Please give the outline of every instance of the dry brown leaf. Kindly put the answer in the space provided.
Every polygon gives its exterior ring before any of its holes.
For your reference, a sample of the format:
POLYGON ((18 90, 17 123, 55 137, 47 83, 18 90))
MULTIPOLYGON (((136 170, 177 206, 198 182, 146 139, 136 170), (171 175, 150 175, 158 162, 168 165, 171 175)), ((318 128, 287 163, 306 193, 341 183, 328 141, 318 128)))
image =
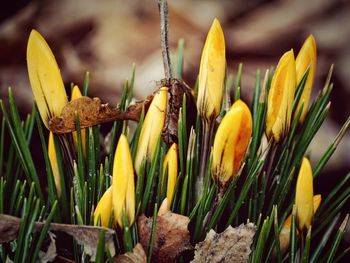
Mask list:
POLYGON ((56 258, 57 254, 55 238, 55 236, 53 233, 49 232, 48 231, 48 235, 50 239, 50 243, 46 251, 47 252, 40 251, 39 254, 39 259, 40 263, 44 263, 51 262, 56 258))
MULTIPOLYGON (((115 250, 113 238, 114 232, 113 230, 106 228, 89 226, 51 223, 49 229, 51 231, 56 231, 63 232, 73 237, 79 244, 84 246, 84 252, 88 255, 93 259, 95 258, 96 254, 96 249, 98 244, 100 232, 105 230, 106 246, 109 250, 111 255, 114 256, 115 254, 115 250)), ((17 238, 17 234, 19 230, 21 219, 16 217, 0 214, 0 244, 4 243, 9 242, 17 238)), ((34 231, 40 231, 45 224, 42 222, 36 222, 34 231)))
POLYGON ((195 254, 194 259, 190 262, 197 263, 201 263, 208 262, 212 263, 221 262, 239 263, 248 262, 249 256, 251 251, 250 247, 252 243, 255 234, 256 228, 253 223, 247 223, 234 228, 230 226, 223 232, 219 234, 214 231, 215 230, 210 230, 206 237, 204 241, 197 244, 195 248, 195 254))
MULTIPOLYGON (((154 243, 152 255, 152 262, 175 262, 179 255, 184 251, 189 250, 193 248, 190 242, 190 234, 187 228, 189 222, 189 218, 185 216, 173 213, 170 211, 160 216, 157 216, 156 222, 154 243)), ((149 248, 149 243, 153 218, 148 218, 144 215, 141 215, 138 219, 138 226, 139 236, 140 242, 147 252, 149 248)))
POLYGON ((121 111, 120 109, 111 107, 108 103, 103 104, 99 98, 82 97, 78 99, 69 102, 62 110, 61 116, 51 118, 49 122, 49 129, 54 133, 62 134, 63 133, 68 133, 76 130, 75 114, 77 113, 79 117, 80 126, 82 129, 106 122, 117 120, 130 120, 139 121, 143 106, 147 110, 153 97, 152 94, 143 101, 137 102, 133 105, 129 106, 125 111, 121 111))
POLYGON ((147 261, 147 257, 145 252, 141 244, 139 243, 137 243, 132 252, 128 252, 124 254, 118 256, 114 258, 114 262, 123 263, 146 263, 147 261))

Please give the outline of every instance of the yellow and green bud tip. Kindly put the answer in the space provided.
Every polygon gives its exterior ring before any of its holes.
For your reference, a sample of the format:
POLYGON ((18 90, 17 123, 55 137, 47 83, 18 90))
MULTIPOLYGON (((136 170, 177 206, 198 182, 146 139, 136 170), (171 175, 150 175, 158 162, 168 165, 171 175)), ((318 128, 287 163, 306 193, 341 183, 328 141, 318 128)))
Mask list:
POLYGON ((55 116, 60 116, 63 108, 68 102, 66 93, 60 71, 54 56, 50 48, 44 38, 36 30, 32 30, 27 45, 27 65, 29 78, 36 103, 41 117, 46 127, 49 127, 48 123, 51 118, 55 116))
POLYGON ((177 145, 174 143, 169 149, 165 157, 163 165, 163 168, 162 179, 164 183, 165 176, 166 170, 167 172, 167 195, 166 193, 168 209, 169 208, 170 209, 173 198, 176 183, 178 172, 178 152, 177 145))
POLYGON ((123 228, 123 218, 124 212, 127 216, 129 225, 133 224, 135 216, 135 195, 134 172, 129 145, 126 137, 123 133, 120 137, 116 150, 114 158, 112 186, 112 190, 114 217, 119 226, 123 228))
POLYGON ((252 129, 252 117, 248 107, 242 100, 237 100, 231 107, 222 120, 215 135, 212 158, 212 178, 218 183, 223 186, 234 176, 238 173, 246 152, 251 137, 252 129))
POLYGON ((166 87, 162 87, 155 95, 153 99, 146 115, 142 126, 136 153, 135 160, 135 169, 137 174, 139 174, 142 162, 148 158, 152 161, 156 149, 157 143, 160 137, 164 125, 167 106, 167 96, 168 90, 166 87))
POLYGON ((307 113, 311 93, 313 85, 316 68, 317 59, 316 42, 312 34, 305 41, 297 56, 296 61, 296 75, 297 83, 299 84, 303 77, 307 69, 309 68, 309 72, 307 78, 304 88, 297 106, 296 112, 297 114, 303 105, 302 113, 299 120, 299 124, 303 122, 307 113))
POLYGON ((296 87, 296 72, 294 54, 292 49, 283 55, 280 60, 278 64, 275 72, 272 79, 271 86, 268 96, 266 127, 266 133, 269 140, 272 136, 276 142, 279 142, 284 135, 288 132, 290 126, 293 102, 294 100, 294 94, 296 87))
POLYGON ((310 163, 308 159, 304 157, 302 162, 297 181, 295 199, 296 210, 297 224, 299 231, 308 230, 311 226, 314 213, 313 192, 313 178, 312 169, 310 163))
POLYGON ((109 187, 105 192, 99 201, 94 212, 94 225, 98 224, 99 217, 101 226, 106 227, 108 227, 111 215, 112 209, 112 187, 109 187))
POLYGON ((197 106, 199 114, 204 118, 208 120, 213 120, 219 115, 222 102, 226 66, 225 49, 225 41, 223 31, 218 20, 215 18, 208 33, 206 41, 203 49, 200 66, 198 81, 198 91, 197 106))

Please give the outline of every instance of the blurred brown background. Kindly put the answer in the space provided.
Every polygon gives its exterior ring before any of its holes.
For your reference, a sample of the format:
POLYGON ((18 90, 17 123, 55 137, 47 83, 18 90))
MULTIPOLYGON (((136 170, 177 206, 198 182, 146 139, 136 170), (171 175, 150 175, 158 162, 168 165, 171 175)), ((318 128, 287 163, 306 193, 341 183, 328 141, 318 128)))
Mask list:
MULTIPOLYGON (((117 104, 123 81, 131 76, 132 63, 136 62, 136 72, 135 95, 140 100, 154 90, 155 82, 163 77, 163 73, 160 49, 158 8, 155 0, 133 1, 111 0, 75 0, 23 1, 2 1, 0 27, 0 96, 6 100, 8 86, 12 86, 22 113, 28 112, 32 104, 32 95, 27 76, 25 54, 27 40, 31 29, 35 28, 45 37, 55 54, 67 87, 73 82, 82 86, 85 71, 89 70, 92 74, 90 89, 90 96, 98 96, 112 104, 117 104)), ((314 164, 335 136, 341 125, 350 114, 350 44, 350 1, 324 0, 292 0, 268 1, 264 0, 202 1, 169 0, 170 18, 170 36, 171 50, 175 50, 179 38, 184 38, 186 47, 185 52, 184 79, 192 86, 198 73, 201 52, 207 32, 214 17, 220 20, 225 34, 229 72, 235 73, 239 62, 244 62, 242 85, 244 99, 249 100, 252 91, 256 69, 260 68, 263 74, 266 69, 277 64, 279 57, 292 47, 297 53, 305 38, 311 33, 316 37, 318 52, 318 65, 314 93, 321 89, 330 65, 335 63, 334 86, 330 116, 315 139, 310 150, 314 164)), ((326 183, 330 176, 342 176, 350 170, 350 138, 348 134, 334 155, 323 178, 326 183)))

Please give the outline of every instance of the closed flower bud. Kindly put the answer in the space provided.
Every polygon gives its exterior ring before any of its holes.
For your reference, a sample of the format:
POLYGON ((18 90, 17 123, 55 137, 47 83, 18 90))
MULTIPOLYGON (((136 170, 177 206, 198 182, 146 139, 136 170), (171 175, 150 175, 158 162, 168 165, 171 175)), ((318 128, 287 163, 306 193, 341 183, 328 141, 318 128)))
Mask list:
POLYGON ((126 137, 123 133, 120 137, 116 150, 114 159, 113 170, 112 190, 113 200, 112 202, 114 211, 114 217, 119 226, 123 228, 123 214, 125 213, 128 219, 129 225, 133 224, 135 216, 135 196, 134 173, 131 155, 128 142, 126 137))
POLYGON ((211 120, 216 118, 220 112, 222 101, 224 83, 226 63, 225 54, 225 41, 223 32, 220 24, 218 20, 215 18, 208 33, 206 41, 203 49, 200 66, 198 81, 198 90, 197 107, 200 115, 207 120, 211 120))
POLYGON ((276 142, 280 141, 280 140, 288 131, 290 126, 293 102, 294 100, 294 94, 296 86, 296 77, 295 62, 293 50, 290 50, 283 55, 280 60, 278 64, 275 72, 272 79, 271 86, 268 96, 267 114, 266 127, 266 133, 269 138, 273 137, 276 142))
POLYGON ((299 101, 297 107, 296 113, 298 113, 303 104, 303 109, 299 121, 301 123, 304 121, 308 108, 311 93, 314 81, 315 72, 316 68, 317 57, 316 50, 316 43, 313 35, 310 35, 305 41, 302 47, 297 56, 296 61, 296 73, 297 83, 301 83, 300 82, 309 66, 309 71, 305 85, 299 101))
POLYGON ((61 195, 61 186, 60 175, 57 161, 56 152, 54 141, 53 134, 51 131, 49 135, 48 148, 48 155, 50 162, 54 179, 54 182, 55 184, 58 197, 62 196, 61 195))
POLYGON ((94 225, 97 225, 98 221, 99 216, 101 221, 101 226, 106 227, 110 226, 109 225, 109 221, 111 216, 112 206, 112 186, 105 191, 105 192, 99 201, 94 212, 94 225))
POLYGON ((39 112, 44 124, 48 128, 49 119, 55 116, 60 116, 62 109, 67 103, 67 96, 61 75, 57 63, 53 54, 47 43, 41 35, 36 31, 32 29, 27 46, 27 65, 30 83, 39 112))
POLYGON ((221 185, 225 185, 239 170, 247 149, 251 137, 252 129, 252 117, 248 106, 242 101, 238 99, 231 107, 222 120, 217 130, 214 141, 212 159, 212 175, 214 180, 221 185))
MULTIPOLYGON (((75 85, 72 90, 71 99, 71 101, 82 97, 81 91, 77 85, 75 85)), ((84 158, 86 157, 86 136, 85 129, 82 129, 81 131, 81 135, 82 147, 84 158)), ((75 150, 78 151, 78 139, 77 132, 75 131, 71 134, 73 135, 73 139, 75 150)))
POLYGON ((174 193, 178 172, 178 152, 177 145, 174 143, 169 149, 165 157, 163 165, 163 171, 162 178, 163 182, 164 182, 166 170, 168 171, 167 176, 167 196, 166 194, 168 207, 170 209, 174 193))
MULTIPOLYGON (((281 231, 279 237, 280 242, 280 246, 282 254, 284 254, 287 250, 289 248, 290 240, 290 233, 291 225, 292 215, 290 214, 284 223, 281 231)), ((321 202, 321 195, 319 194, 320 195, 315 195, 313 198, 313 204, 314 214, 315 214, 321 202)))
POLYGON ((312 223, 313 216, 314 212, 313 197, 313 178, 311 166, 309 161, 307 158, 303 158, 297 181, 295 198, 296 210, 297 223, 299 231, 308 230, 312 223))
POLYGON ((164 125, 167 106, 167 94, 168 90, 166 87, 162 87, 155 95, 153 99, 146 115, 142 126, 136 153, 135 160, 135 170, 138 175, 143 159, 144 161, 147 157, 152 160, 155 152, 158 140, 159 139, 164 125))

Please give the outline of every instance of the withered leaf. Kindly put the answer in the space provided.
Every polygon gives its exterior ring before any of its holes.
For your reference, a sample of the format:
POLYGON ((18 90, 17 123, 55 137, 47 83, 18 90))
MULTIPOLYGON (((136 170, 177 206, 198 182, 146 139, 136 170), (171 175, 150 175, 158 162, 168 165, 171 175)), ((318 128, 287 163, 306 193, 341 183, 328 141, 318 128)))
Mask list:
POLYGON ((187 127, 190 131, 190 127, 195 124, 196 116, 196 106, 194 98, 192 92, 191 88, 183 81, 178 79, 173 78, 169 80, 164 78, 161 82, 161 86, 165 86, 169 88, 168 93, 167 112, 164 127, 162 133, 162 139, 168 146, 174 143, 178 143, 178 127, 179 113, 182 106, 183 95, 186 94, 187 123, 187 127))
MULTIPOLYGON (((111 255, 114 256, 115 254, 115 250, 113 238, 114 232, 113 230, 107 228, 90 226, 65 224, 51 223, 48 231, 58 231, 63 232, 73 237, 79 244, 84 246, 85 253, 89 255, 93 260, 96 255, 96 249, 98 244, 100 232, 105 230, 106 248, 109 249, 111 255)), ((16 217, 0 214, 0 244, 4 243, 9 242, 17 238, 17 234, 19 230, 21 219, 16 217)), ((35 222, 35 226, 34 231, 40 231, 45 224, 42 222, 35 222)))
MULTIPOLYGON (((156 222, 154 243, 152 255, 152 262, 175 262, 179 255, 184 251, 189 250, 193 248, 190 242, 190 234, 187 228, 189 222, 189 218, 185 216, 173 213, 170 211, 160 216, 157 216, 156 222)), ((153 218, 148 218, 144 215, 141 215, 138 219, 138 226, 139 236, 140 242, 147 252, 149 248, 149 243, 153 218)))
POLYGON ((230 226, 223 232, 219 234, 214 231, 215 230, 210 230, 206 237, 204 241, 199 243, 195 247, 195 254, 194 259, 190 262, 197 263, 209 262, 211 263, 222 262, 239 263, 248 262, 249 256, 251 252, 250 246, 251 246, 256 230, 255 225, 251 223, 247 223, 234 228, 230 226))
POLYGON ((50 243, 46 251, 47 252, 40 251, 39 254, 39 261, 42 263, 52 262, 56 257, 57 255, 56 247, 55 236, 53 233, 49 232, 48 231, 48 235, 50 239, 50 243))
POLYGON ((139 243, 137 243, 132 252, 128 252, 124 254, 116 256, 114 259, 114 262, 123 263, 146 263, 147 261, 147 257, 145 252, 141 244, 139 243))
POLYGON ((153 97, 152 94, 143 101, 136 102, 135 104, 129 106, 126 111, 122 111, 116 107, 112 107, 107 103, 103 104, 99 98, 82 97, 72 101, 65 105, 59 117, 55 116, 49 120, 49 129, 54 133, 62 134, 63 133, 68 133, 76 130, 75 114, 77 113, 79 117, 80 126, 82 129, 106 122, 117 120, 130 120, 139 121, 143 106, 146 112, 153 97))

